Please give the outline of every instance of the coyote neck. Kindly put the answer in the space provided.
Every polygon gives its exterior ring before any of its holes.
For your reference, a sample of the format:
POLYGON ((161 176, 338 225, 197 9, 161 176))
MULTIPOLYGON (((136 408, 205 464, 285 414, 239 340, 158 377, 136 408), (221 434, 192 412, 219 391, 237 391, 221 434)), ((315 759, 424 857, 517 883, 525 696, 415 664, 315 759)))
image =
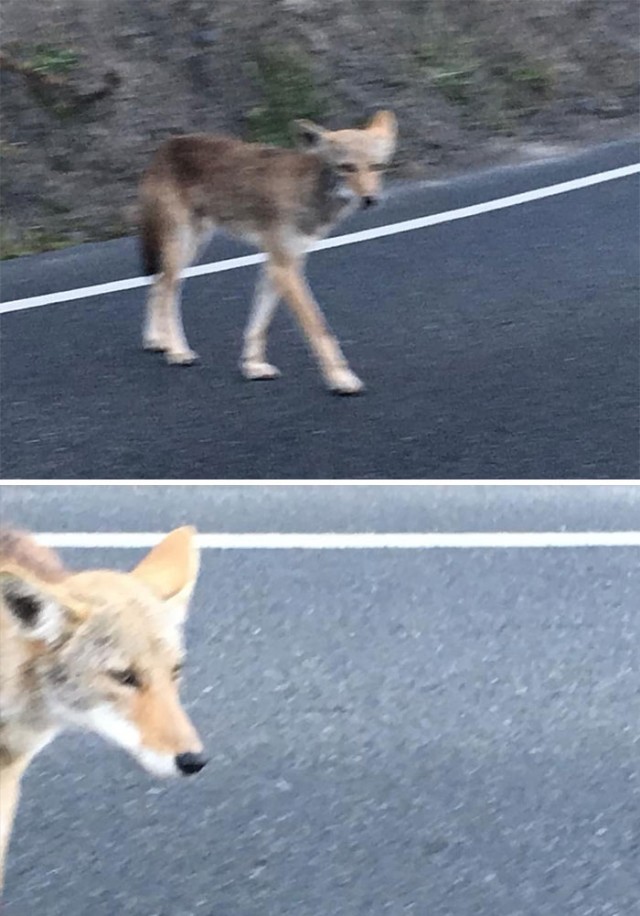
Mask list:
POLYGON ((11 764, 23 757, 30 758, 54 737, 57 730, 54 713, 46 702, 39 675, 39 654, 36 647, 28 646, 14 634, 11 638, 5 640, 5 627, 0 626, 0 638, 3 644, 0 648, 0 768, 11 764), (1 651, 6 645, 7 653, 1 651))

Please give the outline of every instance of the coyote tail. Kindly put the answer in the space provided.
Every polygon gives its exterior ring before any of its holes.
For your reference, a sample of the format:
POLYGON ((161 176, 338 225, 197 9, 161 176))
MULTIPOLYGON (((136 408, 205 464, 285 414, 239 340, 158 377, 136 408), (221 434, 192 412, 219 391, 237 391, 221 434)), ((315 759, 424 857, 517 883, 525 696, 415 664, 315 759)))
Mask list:
POLYGON ((157 274, 160 270, 160 227, 157 219, 147 206, 142 209, 142 217, 140 231, 140 236, 141 254, 144 272, 147 276, 157 274))

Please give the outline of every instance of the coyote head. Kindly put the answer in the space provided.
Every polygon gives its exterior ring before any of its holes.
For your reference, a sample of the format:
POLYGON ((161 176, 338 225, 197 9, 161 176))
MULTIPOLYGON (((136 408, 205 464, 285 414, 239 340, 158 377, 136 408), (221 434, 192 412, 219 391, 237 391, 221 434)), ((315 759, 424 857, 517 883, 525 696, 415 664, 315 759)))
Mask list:
POLYGON ((330 131, 308 120, 295 121, 298 143, 302 149, 314 152, 327 162, 342 177, 345 190, 367 207, 377 203, 381 189, 381 176, 395 151, 397 132, 397 121, 392 111, 379 111, 364 128, 330 131))
POLYGON ((7 562, 0 571, 0 598, 11 635, 18 640, 29 666, 29 683, 24 682, 25 665, 13 673, 14 690, 9 682, 7 692, 31 704, 34 718, 49 722, 54 731, 71 724, 87 728, 126 748, 153 774, 163 776, 197 773, 205 764, 200 739, 179 701, 178 687, 183 651, 182 629, 198 570, 198 556, 192 527, 173 530, 130 574, 103 569, 43 578, 34 565, 7 562))

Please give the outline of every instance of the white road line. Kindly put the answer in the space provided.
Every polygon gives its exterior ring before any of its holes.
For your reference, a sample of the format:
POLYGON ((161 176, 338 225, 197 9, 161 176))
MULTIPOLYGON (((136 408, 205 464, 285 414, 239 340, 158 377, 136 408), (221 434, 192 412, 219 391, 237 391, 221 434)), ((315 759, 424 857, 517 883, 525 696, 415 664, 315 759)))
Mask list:
MULTIPOLYGON (((484 202, 474 205, 364 230, 322 240, 313 246, 313 250, 322 250, 354 244, 474 216, 527 203, 640 173, 640 162, 631 165, 484 202)), ((9 301, 0 304, 0 314, 4 314, 53 304, 87 298, 147 286, 152 280, 148 277, 136 277, 96 285, 9 301)), ((181 274, 185 279, 259 264, 265 260, 265 256, 260 253, 193 266, 187 269, 181 274)))
POLYGON ((98 487, 133 487, 140 488, 163 487, 183 487, 195 489, 213 484, 219 488, 290 488, 295 486, 308 488, 357 487, 425 487, 440 488, 483 487, 488 489, 507 487, 517 488, 542 487, 567 488, 578 487, 605 487, 612 492, 617 488, 632 487, 640 493, 640 482, 636 478, 627 479, 621 478, 614 481, 588 479, 555 480, 543 479, 508 479, 496 480, 479 478, 471 480, 434 478, 429 480, 383 478, 374 480, 351 479, 321 480, 298 479, 294 478, 259 480, 232 479, 195 481, 188 479, 138 479, 132 478, 79 480, 63 479, 6 479, 0 480, 0 492, 3 487, 68 487, 75 488, 98 487))
MULTIPOLYGON (((501 532, 355 533, 326 532, 318 533, 202 533, 197 536, 198 545, 204 549, 230 550, 269 549, 295 549, 312 550, 335 549, 434 549, 557 548, 608 547, 640 547, 640 531, 601 531, 571 532, 566 531, 526 532, 501 532)), ((63 532, 59 533, 41 533, 36 536, 40 542, 52 548, 112 548, 127 549, 152 547, 164 537, 164 533, 136 532, 63 532)))

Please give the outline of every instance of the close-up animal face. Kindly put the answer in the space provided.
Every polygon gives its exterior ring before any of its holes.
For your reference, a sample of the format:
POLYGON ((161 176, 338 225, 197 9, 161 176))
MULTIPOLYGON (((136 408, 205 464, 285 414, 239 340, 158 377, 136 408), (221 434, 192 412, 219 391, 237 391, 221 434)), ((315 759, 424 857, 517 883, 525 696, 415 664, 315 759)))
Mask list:
POLYGON ((186 545, 188 529, 177 529, 130 574, 101 569, 69 575, 56 584, 29 581, 17 574, 3 578, 3 600, 28 641, 43 648, 33 656, 32 663, 50 714, 59 727, 74 725, 89 729, 125 748, 149 771, 159 776, 197 773, 205 764, 200 739, 181 705, 178 690, 183 654, 183 625, 198 566, 192 544, 186 545), (171 545, 170 539, 186 543, 171 545))
POLYGON ((300 146, 304 149, 315 152, 329 163, 342 178, 344 189, 365 208, 377 203, 381 193, 383 173, 395 151, 397 135, 397 122, 394 114, 389 111, 379 111, 364 128, 329 131, 310 121, 302 120, 295 123, 300 146))

